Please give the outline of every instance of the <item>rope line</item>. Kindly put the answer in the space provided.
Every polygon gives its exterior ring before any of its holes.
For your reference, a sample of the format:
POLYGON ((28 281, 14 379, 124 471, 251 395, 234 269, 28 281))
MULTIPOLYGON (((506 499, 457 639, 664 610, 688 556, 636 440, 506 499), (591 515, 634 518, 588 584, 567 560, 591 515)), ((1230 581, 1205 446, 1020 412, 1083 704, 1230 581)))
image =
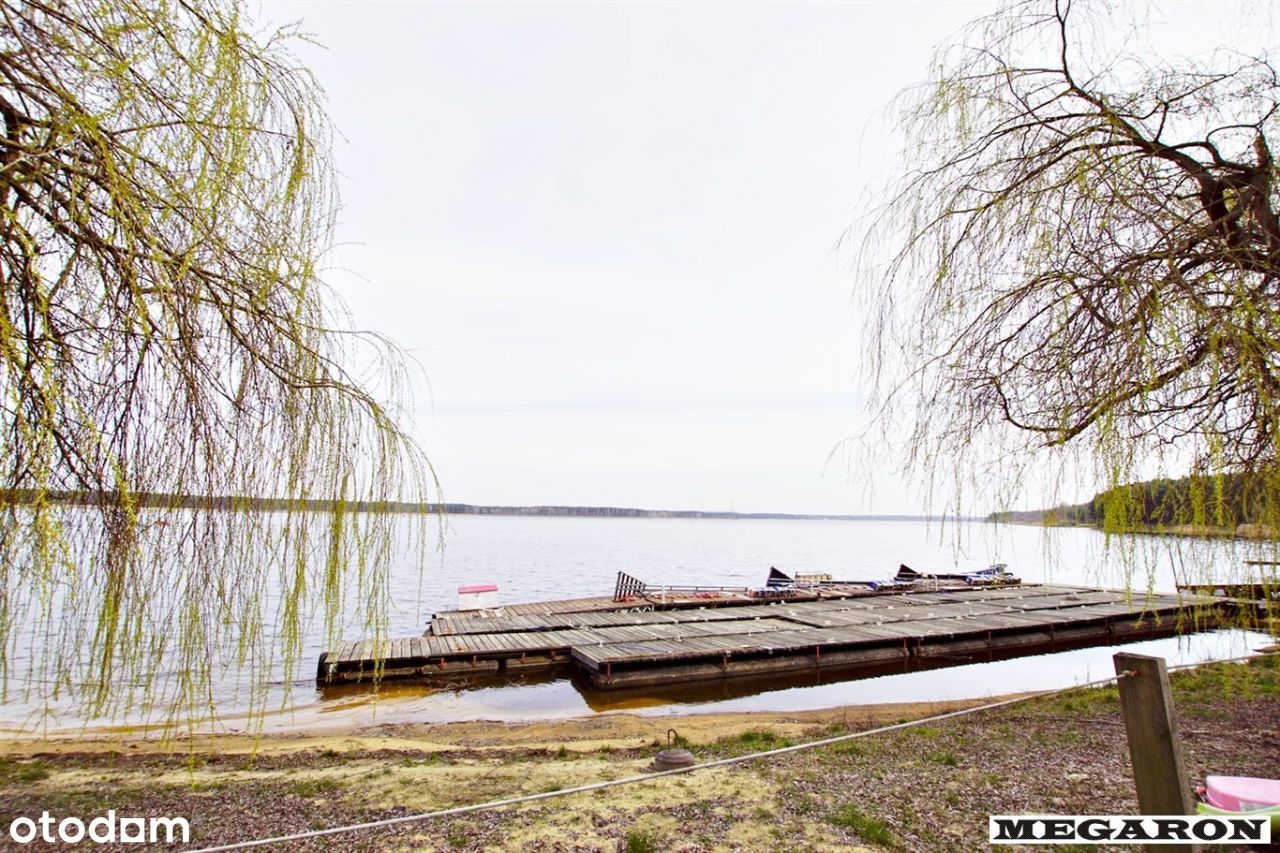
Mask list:
MULTIPOLYGON (((799 751, 817 748, 930 723, 1009 706, 1052 695, 1111 684, 1126 676, 1126 673, 1066 687, 1039 691, 1012 698, 905 722, 794 745, 700 763, 691 766, 604 781, 563 789, 428 812, 324 829, 197 849, 190 853, 216 853, 380 828, 477 812, 648 781, 710 768, 729 766, 799 751)), ((1232 658, 1192 663, 1169 667, 1167 671, 1177 671, 1210 664, 1239 662, 1249 660, 1261 655, 1246 655, 1232 658)))

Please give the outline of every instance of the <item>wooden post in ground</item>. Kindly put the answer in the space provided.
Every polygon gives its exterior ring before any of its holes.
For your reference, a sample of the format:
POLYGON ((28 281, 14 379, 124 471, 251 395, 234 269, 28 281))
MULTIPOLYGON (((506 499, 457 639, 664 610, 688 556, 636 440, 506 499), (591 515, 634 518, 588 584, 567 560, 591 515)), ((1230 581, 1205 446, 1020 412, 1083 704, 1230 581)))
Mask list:
MULTIPOLYGON (((1147 815, 1194 815, 1194 808, 1186 776, 1166 665, 1164 658, 1118 652, 1113 658, 1118 680, 1120 702, 1127 734, 1140 813, 1147 815)), ((1162 845, 1148 849, 1169 852, 1195 850, 1194 845, 1162 845)))

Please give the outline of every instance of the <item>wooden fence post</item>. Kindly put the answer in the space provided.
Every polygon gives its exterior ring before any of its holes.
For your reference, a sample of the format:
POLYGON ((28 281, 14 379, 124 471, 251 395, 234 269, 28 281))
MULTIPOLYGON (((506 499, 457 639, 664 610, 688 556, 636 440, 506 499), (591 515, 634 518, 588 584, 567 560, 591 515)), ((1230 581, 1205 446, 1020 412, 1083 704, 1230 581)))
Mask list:
MULTIPOLYGON (((1120 702, 1126 729, 1140 813, 1147 815, 1192 815, 1194 809, 1184 765, 1166 666, 1164 658, 1118 652, 1113 657, 1118 683, 1120 702)), ((1193 845, 1162 845, 1147 848, 1165 853, 1195 850, 1193 845)))

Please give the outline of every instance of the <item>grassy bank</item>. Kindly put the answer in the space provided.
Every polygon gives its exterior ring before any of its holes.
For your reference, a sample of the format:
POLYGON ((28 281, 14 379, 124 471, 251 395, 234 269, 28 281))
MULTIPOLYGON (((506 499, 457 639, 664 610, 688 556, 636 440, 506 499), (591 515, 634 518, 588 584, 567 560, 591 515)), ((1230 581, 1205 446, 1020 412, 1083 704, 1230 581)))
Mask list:
MULTIPOLYGON (((476 814, 291 845, 288 850, 449 850, 646 851, 893 849, 970 850, 986 846, 986 816, 993 813, 1133 813, 1136 809, 1116 689, 1103 688, 1034 699, 1026 703, 769 759, 476 814)), ((74 741, 0 744, 0 815, 94 816, 110 808, 132 815, 183 815, 191 821, 194 843, 213 844, 418 812, 635 775, 649 764, 668 726, 676 728, 699 760, 742 754, 936 713, 942 706, 869 706, 803 714, 737 714, 657 719, 619 715, 520 726, 486 723, 378 728, 322 737, 219 738, 181 745, 176 753, 145 742, 74 741)), ((1273 655, 1245 664, 1219 664, 1173 675, 1189 774, 1273 775, 1280 760, 1280 659, 1273 655)))

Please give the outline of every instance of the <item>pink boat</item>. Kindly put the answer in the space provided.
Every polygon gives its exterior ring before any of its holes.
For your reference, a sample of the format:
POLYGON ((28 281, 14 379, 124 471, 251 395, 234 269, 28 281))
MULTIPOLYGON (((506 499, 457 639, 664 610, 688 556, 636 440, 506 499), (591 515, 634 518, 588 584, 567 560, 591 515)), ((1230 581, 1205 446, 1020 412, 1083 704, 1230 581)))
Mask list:
POLYGON ((1210 806, 1227 811, 1242 812, 1269 809, 1280 806, 1280 780, 1248 777, 1208 776, 1205 781, 1205 799, 1210 806))

